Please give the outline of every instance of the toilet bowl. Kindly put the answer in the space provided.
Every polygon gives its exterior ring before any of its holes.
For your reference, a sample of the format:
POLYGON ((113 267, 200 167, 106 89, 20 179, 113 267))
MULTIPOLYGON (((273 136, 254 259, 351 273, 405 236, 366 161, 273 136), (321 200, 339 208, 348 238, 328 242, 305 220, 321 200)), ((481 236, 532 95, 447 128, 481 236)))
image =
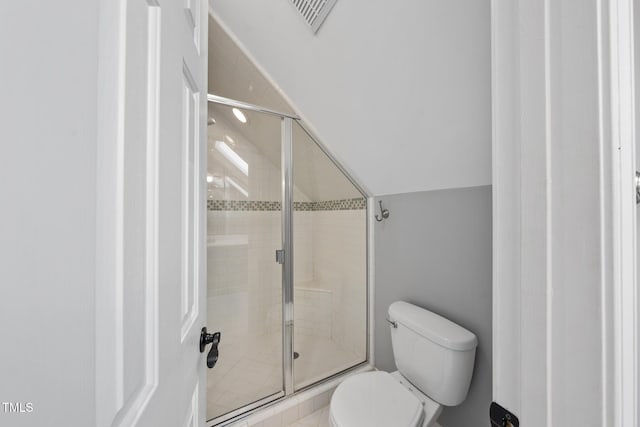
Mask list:
POLYGON ((462 327, 436 314, 411 304, 399 301, 392 303, 388 310, 394 356, 398 371, 391 373, 378 371, 356 374, 348 378, 338 386, 331 399, 329 420, 332 427, 428 427, 434 425, 444 406, 456 406, 465 400, 471 381, 477 343, 475 335, 462 327))

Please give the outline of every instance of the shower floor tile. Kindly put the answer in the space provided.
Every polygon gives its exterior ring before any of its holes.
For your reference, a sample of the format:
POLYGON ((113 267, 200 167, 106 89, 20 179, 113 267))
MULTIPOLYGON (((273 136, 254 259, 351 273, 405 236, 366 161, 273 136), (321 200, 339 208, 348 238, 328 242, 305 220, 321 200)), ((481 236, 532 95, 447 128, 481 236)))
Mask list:
MULTIPOLYGON (((278 333, 256 337, 246 337, 238 339, 234 342, 227 342, 225 347, 221 344, 218 364, 207 373, 207 418, 212 419, 281 391, 283 381, 282 376, 281 337, 278 333)), ((341 348, 329 338, 302 335, 296 337, 294 341, 295 351, 301 355, 294 362, 294 375, 295 387, 298 389, 355 365, 364 359, 341 348)))
POLYGON ((303 335, 296 338, 294 342, 295 351, 299 352, 300 356, 294 362, 294 379, 296 389, 302 388, 357 364, 364 360, 364 356, 359 357, 351 352, 345 350, 329 338, 322 338, 303 335))

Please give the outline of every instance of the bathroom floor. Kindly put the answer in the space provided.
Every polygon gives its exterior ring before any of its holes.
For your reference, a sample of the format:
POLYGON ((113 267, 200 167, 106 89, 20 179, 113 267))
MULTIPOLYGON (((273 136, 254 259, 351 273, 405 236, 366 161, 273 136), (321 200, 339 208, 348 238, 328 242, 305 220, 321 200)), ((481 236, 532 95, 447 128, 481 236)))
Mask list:
POLYGON ((294 423, 287 426, 288 427, 329 427, 329 407, 326 407, 314 412, 306 417, 301 419, 294 423))
MULTIPOLYGON (((249 337, 233 342, 228 342, 220 346, 220 357, 217 365, 208 372, 207 382, 208 394, 207 419, 212 419, 263 398, 278 393, 282 388, 282 365, 281 350, 282 342, 279 334, 271 334, 260 337, 249 337)), ((294 375, 296 387, 300 388, 359 363, 361 359, 339 347, 335 342, 327 338, 302 335, 295 338, 295 350, 301 354, 294 362, 294 375)), ((315 424, 299 424, 303 425, 317 425, 315 424)))

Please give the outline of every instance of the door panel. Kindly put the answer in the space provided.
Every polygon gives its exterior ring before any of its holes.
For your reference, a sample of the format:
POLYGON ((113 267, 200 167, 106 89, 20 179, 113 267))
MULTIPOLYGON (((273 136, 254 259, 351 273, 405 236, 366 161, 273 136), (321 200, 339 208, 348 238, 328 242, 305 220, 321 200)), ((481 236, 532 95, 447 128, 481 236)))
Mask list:
POLYGON ((204 326, 205 300, 205 281, 204 244, 205 216, 206 56, 206 44, 201 40, 207 26, 206 1, 179 2, 164 0, 123 1, 102 4, 101 17, 103 26, 101 82, 100 155, 98 177, 99 196, 97 301, 96 398, 96 426, 203 426, 205 421, 204 402, 205 363, 199 349, 200 328, 204 326))
POLYGON ((200 261, 198 254, 199 250, 198 244, 199 218, 201 214, 199 210, 199 188, 200 174, 198 170, 200 157, 199 146, 199 99, 200 93, 187 65, 183 66, 182 85, 182 133, 181 198, 180 206, 182 210, 181 217, 182 228, 181 245, 181 278, 180 283, 181 293, 181 340, 184 341, 186 335, 191 329, 199 314, 198 299, 198 265, 200 261))
POLYGON ((208 324, 211 329, 221 332, 218 364, 208 372, 207 418, 218 421, 237 415, 249 407, 283 396, 282 349, 282 267, 276 262, 275 251, 282 247, 282 209, 280 200, 282 195, 280 118, 244 110, 245 124, 236 117, 231 107, 209 103, 208 147, 207 274, 208 324))

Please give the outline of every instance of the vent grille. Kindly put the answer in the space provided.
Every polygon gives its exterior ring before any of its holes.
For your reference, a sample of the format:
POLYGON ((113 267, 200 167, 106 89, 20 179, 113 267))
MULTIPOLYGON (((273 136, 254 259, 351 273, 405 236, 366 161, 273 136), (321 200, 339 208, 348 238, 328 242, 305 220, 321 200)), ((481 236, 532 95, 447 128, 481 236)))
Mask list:
POLYGON ((316 33, 321 25, 324 21, 335 4, 337 0, 290 0, 314 33, 316 33))

